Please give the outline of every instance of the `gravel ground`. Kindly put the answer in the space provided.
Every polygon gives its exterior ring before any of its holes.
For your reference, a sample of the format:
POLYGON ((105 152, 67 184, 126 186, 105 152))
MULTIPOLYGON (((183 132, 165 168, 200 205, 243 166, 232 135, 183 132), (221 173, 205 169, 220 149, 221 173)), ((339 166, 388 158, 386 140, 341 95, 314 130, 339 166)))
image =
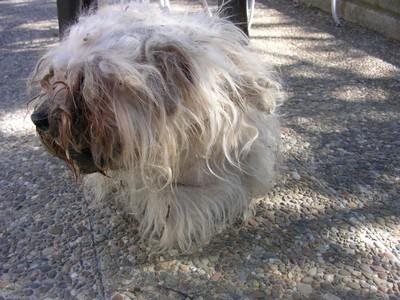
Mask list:
POLYGON ((176 252, 149 255, 148 250, 137 244, 135 228, 110 204, 93 208, 86 203, 79 188, 68 171, 60 162, 44 153, 27 116, 25 82, 39 54, 58 41, 55 2, 43 0, 28 1, 6 0, 0 2, 0 166, 0 299, 184 299, 320 299, 327 300, 350 299, 400 299, 400 105, 400 44, 349 23, 337 29, 328 15, 302 7, 289 0, 264 0, 257 3, 252 42, 268 60, 274 60, 289 98, 281 108, 284 140, 283 171, 275 190, 257 204, 257 216, 245 225, 237 225, 218 236, 208 246, 193 254, 183 256, 176 252))

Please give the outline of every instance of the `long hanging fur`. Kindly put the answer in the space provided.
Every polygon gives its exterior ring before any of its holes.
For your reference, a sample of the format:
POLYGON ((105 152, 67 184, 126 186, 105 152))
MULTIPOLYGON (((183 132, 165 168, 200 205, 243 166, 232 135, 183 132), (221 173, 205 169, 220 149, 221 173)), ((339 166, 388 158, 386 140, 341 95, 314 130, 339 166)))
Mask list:
POLYGON ((49 131, 39 133, 48 150, 67 162, 78 175, 79 167, 69 152, 79 153, 88 148, 99 172, 85 177, 85 186, 89 195, 102 199, 111 197, 123 205, 124 209, 139 221, 139 232, 144 239, 154 242, 163 249, 177 246, 185 251, 208 242, 215 232, 234 221, 238 216, 248 214, 251 199, 263 195, 273 184, 279 145, 279 125, 274 111, 282 96, 277 81, 256 53, 248 45, 247 38, 234 25, 222 19, 204 14, 192 15, 163 14, 148 6, 130 4, 106 6, 93 15, 82 16, 58 46, 50 51, 39 61, 32 78, 32 87, 40 85, 42 94, 36 103, 38 107, 46 106, 49 116, 49 131))

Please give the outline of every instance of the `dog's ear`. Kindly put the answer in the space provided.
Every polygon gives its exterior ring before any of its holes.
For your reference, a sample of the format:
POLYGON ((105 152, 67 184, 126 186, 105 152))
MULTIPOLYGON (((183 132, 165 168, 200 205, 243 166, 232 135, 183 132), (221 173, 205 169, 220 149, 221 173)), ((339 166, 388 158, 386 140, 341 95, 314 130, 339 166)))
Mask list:
POLYGON ((156 45, 150 48, 148 52, 151 61, 157 69, 161 78, 153 78, 155 84, 159 85, 162 84, 165 95, 159 95, 165 99, 164 103, 167 114, 171 114, 174 113, 178 105, 183 103, 190 97, 193 90, 192 86, 195 85, 195 76, 193 68, 193 63, 190 58, 189 54, 187 54, 182 46, 170 43, 160 45, 156 45))
POLYGON ((82 73, 78 78, 79 83, 74 86, 74 95, 75 103, 74 120, 76 135, 90 148, 96 167, 105 171, 112 166, 120 148, 120 138, 118 134, 114 108, 115 104, 114 102, 115 84, 103 75, 97 64, 82 67, 82 73))

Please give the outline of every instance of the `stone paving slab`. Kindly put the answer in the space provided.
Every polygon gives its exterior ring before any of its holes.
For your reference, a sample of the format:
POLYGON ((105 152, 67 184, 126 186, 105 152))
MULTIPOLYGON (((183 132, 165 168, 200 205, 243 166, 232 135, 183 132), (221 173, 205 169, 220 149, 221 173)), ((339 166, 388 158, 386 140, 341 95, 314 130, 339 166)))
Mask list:
MULTIPOLYGON (((42 0, 30 1, 9 0, 0 2, 0 170, 0 299, 310 299, 400 299, 400 155, 399 150, 400 142, 400 45, 368 30, 348 24, 337 29, 327 14, 304 8, 289 0, 265 0, 257 2, 252 41, 268 62, 275 64, 289 98, 282 107, 283 161, 282 174, 275 189, 257 204, 256 216, 246 224, 239 224, 215 237, 209 245, 190 255, 182 255, 174 251, 154 255, 139 244, 134 224, 117 209, 111 201, 92 208, 83 198, 81 191, 69 172, 60 162, 44 153, 26 116, 25 81, 39 55, 58 40, 55 2, 42 0)), ((173 2, 179 10, 198 9, 194 2, 173 2)))

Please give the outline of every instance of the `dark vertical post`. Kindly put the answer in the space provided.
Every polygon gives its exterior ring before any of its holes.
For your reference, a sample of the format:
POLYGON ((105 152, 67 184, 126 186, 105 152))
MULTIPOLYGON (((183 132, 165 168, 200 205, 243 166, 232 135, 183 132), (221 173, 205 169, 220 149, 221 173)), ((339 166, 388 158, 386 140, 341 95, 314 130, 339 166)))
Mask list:
POLYGON ((60 37, 62 37, 66 29, 77 21, 81 11, 86 11, 91 8, 96 9, 97 7, 97 0, 57 0, 57 12, 58 16, 59 28, 60 37))
POLYGON ((57 10, 59 26, 59 31, 60 37, 62 37, 66 29, 75 22, 77 21, 81 7, 81 0, 57 0, 57 10))
POLYGON ((248 36, 249 34, 248 24, 247 7, 247 0, 218 0, 218 5, 221 10, 222 6, 222 14, 226 17, 237 26, 248 36))

